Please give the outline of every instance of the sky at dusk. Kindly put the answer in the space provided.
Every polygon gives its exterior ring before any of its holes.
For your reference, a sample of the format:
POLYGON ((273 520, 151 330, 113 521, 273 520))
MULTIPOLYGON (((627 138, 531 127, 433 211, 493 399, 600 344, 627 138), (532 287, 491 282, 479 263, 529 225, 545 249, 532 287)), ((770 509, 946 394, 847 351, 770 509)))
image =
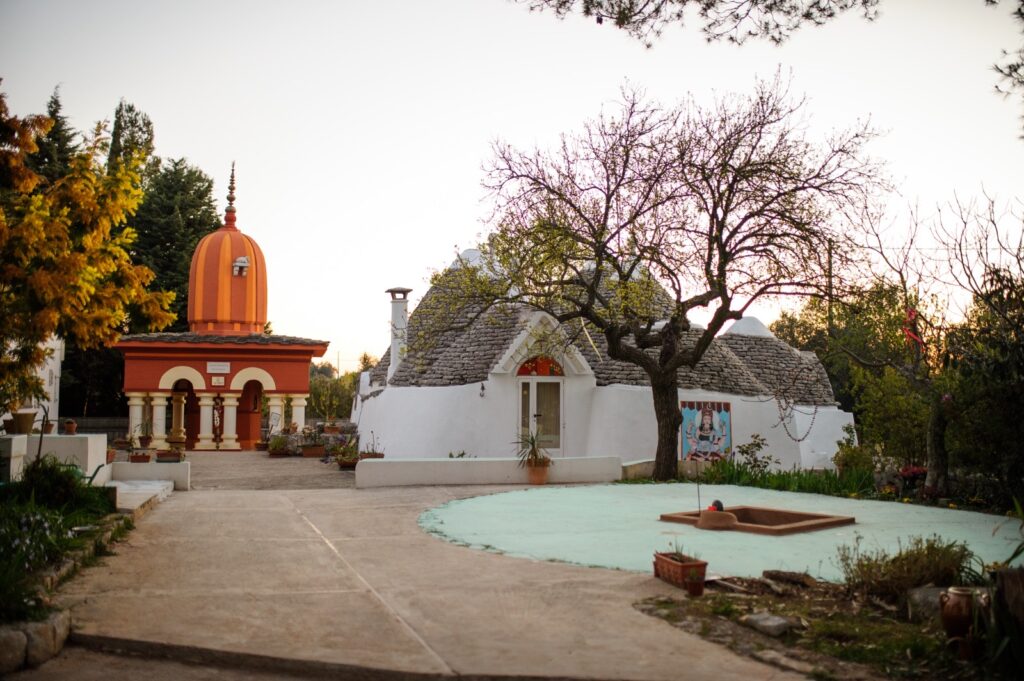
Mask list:
MULTIPOLYGON (((806 27, 780 48, 752 41, 741 47, 705 43, 696 20, 666 31, 650 50, 613 26, 575 17, 562 21, 506 0, 392 0, 263 2, 0 0, 0 78, 13 114, 41 113, 58 84, 65 113, 78 130, 111 117, 121 97, 145 111, 154 123, 158 156, 185 157, 215 179, 218 207, 223 212, 231 162, 237 163, 238 227, 261 244, 268 266, 270 320, 276 333, 329 340, 328 360, 350 370, 363 351, 379 356, 389 344, 389 287, 410 286, 414 303, 426 290, 429 276, 486 233, 490 199, 480 184, 493 141, 499 138, 520 147, 549 146, 615 102, 624 83, 642 87, 650 98, 672 106, 688 96, 708 104, 716 94, 751 92, 756 77, 771 78, 780 68, 794 94, 807 97, 804 114, 813 135, 868 119, 886 134, 869 147, 873 156, 883 161, 900 192, 889 199, 894 232, 903 228, 907 206, 917 204, 925 218, 956 195, 968 200, 985 190, 1004 202, 1024 198, 1024 160, 1019 99, 996 96, 992 63, 1021 42, 1021 26, 1009 18, 1014 2, 987 8, 981 0, 883 0, 875 23, 852 13, 822 27, 806 27)), ((757 313, 767 322, 777 312, 767 306, 757 313)))

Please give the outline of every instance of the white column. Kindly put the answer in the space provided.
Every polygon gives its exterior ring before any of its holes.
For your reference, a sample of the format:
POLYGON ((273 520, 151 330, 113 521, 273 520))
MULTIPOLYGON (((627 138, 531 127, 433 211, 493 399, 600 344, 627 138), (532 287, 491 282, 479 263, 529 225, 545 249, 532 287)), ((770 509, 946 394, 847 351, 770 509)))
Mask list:
POLYGON ((268 395, 269 425, 275 435, 287 431, 288 425, 284 423, 284 417, 283 400, 280 395, 268 395))
POLYGON ((305 413, 306 399, 307 395, 296 395, 290 395, 291 401, 292 417, 292 421, 295 422, 300 430, 305 426, 305 413))
POLYGON ((216 448, 213 432, 213 410, 215 393, 197 393, 200 409, 200 430, 195 447, 198 450, 212 450, 216 448))
POLYGON ((153 437, 152 446, 157 449, 167 449, 169 445, 166 436, 166 412, 168 396, 162 393, 150 393, 152 409, 152 421, 153 437))
POLYGON ((219 448, 225 450, 237 450, 241 448, 237 437, 237 417, 238 395, 232 394, 222 394, 223 404, 222 438, 219 448))
POLYGON ((129 412, 128 433, 129 439, 135 438, 137 443, 137 439, 141 434, 141 426, 143 422, 143 408, 145 404, 145 393, 141 392, 127 392, 129 412))
POLYGON ((168 440, 171 445, 179 445, 183 450, 186 443, 185 410, 185 406, 187 397, 186 393, 177 392, 172 394, 172 429, 168 440))

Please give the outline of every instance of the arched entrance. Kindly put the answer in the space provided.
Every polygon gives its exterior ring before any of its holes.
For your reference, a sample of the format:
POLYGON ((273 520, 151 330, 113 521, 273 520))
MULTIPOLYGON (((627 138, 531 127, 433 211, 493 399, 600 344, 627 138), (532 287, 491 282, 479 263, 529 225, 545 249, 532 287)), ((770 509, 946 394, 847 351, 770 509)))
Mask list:
POLYGON ((168 441, 172 445, 179 444, 190 450, 195 448, 200 426, 200 414, 199 403, 192 382, 183 378, 177 380, 173 385, 171 398, 172 410, 171 426, 168 441))
POLYGON ((553 455, 559 455, 562 449, 563 403, 563 388, 564 372, 560 364, 552 358, 544 356, 535 356, 522 363, 517 371, 518 393, 519 430, 521 435, 530 434, 536 435, 541 446, 553 455))
POLYGON ((240 447, 244 450, 253 449, 256 442, 262 439, 261 427, 262 419, 263 386, 258 380, 249 380, 243 386, 237 409, 237 431, 240 447))

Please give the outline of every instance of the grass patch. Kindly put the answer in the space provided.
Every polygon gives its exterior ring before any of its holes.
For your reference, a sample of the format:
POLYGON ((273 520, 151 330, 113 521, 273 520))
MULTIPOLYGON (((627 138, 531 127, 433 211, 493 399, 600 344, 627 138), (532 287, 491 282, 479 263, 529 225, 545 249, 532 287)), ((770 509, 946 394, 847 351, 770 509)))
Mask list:
POLYGON ((920 664, 945 655, 944 647, 945 635, 933 630, 924 629, 919 625, 861 615, 837 614, 826 619, 814 621, 804 633, 802 645, 844 661, 855 662, 881 668, 886 671, 902 670, 904 674, 916 668, 915 662, 920 664))

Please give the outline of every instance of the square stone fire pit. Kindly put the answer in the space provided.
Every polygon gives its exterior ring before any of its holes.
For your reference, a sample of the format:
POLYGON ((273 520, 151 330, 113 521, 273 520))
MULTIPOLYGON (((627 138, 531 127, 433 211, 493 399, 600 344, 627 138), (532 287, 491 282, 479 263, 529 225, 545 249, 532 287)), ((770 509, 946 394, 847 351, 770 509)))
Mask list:
POLYGON ((855 523, 855 517, 829 515, 751 506, 726 507, 723 511, 696 511, 662 514, 659 520, 694 525, 699 529, 718 530, 730 530, 769 535, 783 535, 820 530, 855 523))

